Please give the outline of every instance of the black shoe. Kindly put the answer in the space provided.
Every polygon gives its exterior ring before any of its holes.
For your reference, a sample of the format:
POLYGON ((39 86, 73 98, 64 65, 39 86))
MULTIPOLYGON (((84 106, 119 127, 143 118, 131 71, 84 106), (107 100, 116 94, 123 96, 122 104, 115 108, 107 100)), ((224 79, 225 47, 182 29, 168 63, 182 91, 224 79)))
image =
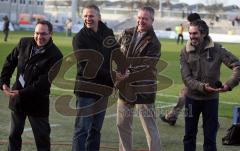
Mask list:
POLYGON ((176 120, 170 120, 165 118, 165 115, 160 115, 160 119, 164 122, 168 123, 169 125, 174 126, 176 124, 176 120))

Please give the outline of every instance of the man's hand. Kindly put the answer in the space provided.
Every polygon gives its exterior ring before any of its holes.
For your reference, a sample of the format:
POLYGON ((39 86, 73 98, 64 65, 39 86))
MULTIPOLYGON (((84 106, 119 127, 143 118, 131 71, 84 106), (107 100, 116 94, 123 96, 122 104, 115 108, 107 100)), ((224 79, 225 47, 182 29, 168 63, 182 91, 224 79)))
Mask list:
POLYGON ((10 96, 10 91, 11 91, 9 87, 5 84, 3 84, 2 88, 4 93, 6 96, 10 96))
POLYGON ((123 80, 129 76, 129 73, 122 74, 118 72, 116 72, 116 82, 118 82, 118 83, 123 80))
POLYGON ((12 90, 5 84, 3 84, 2 88, 5 95, 11 97, 15 97, 19 95, 19 91, 17 90, 12 90))
POLYGON ((205 91, 210 93, 215 92, 226 92, 230 90, 230 87, 229 86, 225 84, 220 88, 214 88, 210 86, 208 85, 210 84, 205 84, 204 87, 205 91))
POLYGON ((210 86, 208 85, 210 84, 204 84, 204 90, 209 93, 218 92, 219 92, 219 89, 214 88, 210 86))
POLYGON ((230 90, 230 87, 228 85, 224 84, 223 87, 218 89, 219 92, 226 92, 230 90))
POLYGON ((19 90, 12 90, 11 92, 10 90, 10 95, 11 97, 15 97, 19 95, 19 90))
POLYGON ((3 84, 2 87, 3 91, 10 91, 10 88, 5 84, 3 84))

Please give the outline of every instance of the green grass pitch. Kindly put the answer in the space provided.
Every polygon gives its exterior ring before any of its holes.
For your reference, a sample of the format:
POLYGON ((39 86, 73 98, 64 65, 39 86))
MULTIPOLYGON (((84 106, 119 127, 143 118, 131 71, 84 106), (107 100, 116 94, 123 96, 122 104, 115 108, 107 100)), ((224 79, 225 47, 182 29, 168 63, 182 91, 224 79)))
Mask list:
MULTIPOLYGON (((161 63, 158 64, 158 77, 159 83, 158 85, 159 89, 156 101, 157 114, 164 113, 172 107, 176 103, 176 99, 183 84, 181 79, 179 67, 179 54, 183 45, 177 45, 176 41, 172 40, 161 39, 162 48, 161 51, 161 63), (169 85, 166 81, 165 76, 173 82, 169 85), (163 66, 162 61, 166 62, 163 66)), ((71 150, 71 145, 75 116, 67 116, 60 113, 56 108, 57 100, 60 95, 73 95, 71 90, 60 89, 55 86, 52 87, 50 121, 52 128, 51 136, 52 142, 52 150, 57 151, 66 151, 71 150)), ((234 106, 240 105, 240 100, 239 98, 240 90, 239 86, 230 92, 221 94, 220 97, 219 111, 220 127, 217 139, 218 150, 223 151, 235 151, 239 150, 239 147, 227 147, 221 145, 221 139, 226 132, 226 130, 232 123, 232 110, 234 106)), ((157 116, 157 124, 158 124, 161 137, 161 142, 163 151, 170 151, 183 150, 183 145, 182 141, 184 133, 184 122, 183 118, 184 116, 183 111, 178 120, 176 126, 172 127, 160 121, 157 116)), ((118 136, 116 126, 116 103, 117 99, 114 95, 110 97, 110 101, 102 131, 101 148, 102 151, 118 150, 118 136)), ((10 122, 10 111, 8 108, 8 98, 3 95, 3 93, 0 93, 0 151, 7 151, 7 144, 10 122)), ((7 55, 19 41, 20 37, 33 36, 33 32, 10 32, 9 38, 8 42, 3 42, 3 35, 1 31, 0 36, 0 70, 7 55)), ((133 143, 135 149, 147 149, 146 139, 138 117, 134 117, 133 134, 133 143)), ((65 33, 54 33, 53 39, 57 46, 60 48, 64 55, 66 55, 72 52, 72 46, 71 48, 72 38, 70 37, 65 37, 65 33)), ((23 140, 23 151, 29 151, 36 150, 33 135, 28 122, 26 122, 25 130, 22 136, 23 140)), ((238 57, 240 57, 240 44, 223 43, 223 46, 229 50, 238 57)), ((199 130, 197 142, 197 150, 202 150, 203 138, 203 134, 201 126, 201 120, 200 118, 199 126, 199 130)), ((231 75, 231 70, 230 70, 222 65, 221 74, 221 81, 226 81, 231 75)), ((75 79, 75 65, 73 67, 69 69, 65 76, 70 79, 75 79)), ((68 105, 74 108, 75 104, 75 98, 73 97, 68 105)))

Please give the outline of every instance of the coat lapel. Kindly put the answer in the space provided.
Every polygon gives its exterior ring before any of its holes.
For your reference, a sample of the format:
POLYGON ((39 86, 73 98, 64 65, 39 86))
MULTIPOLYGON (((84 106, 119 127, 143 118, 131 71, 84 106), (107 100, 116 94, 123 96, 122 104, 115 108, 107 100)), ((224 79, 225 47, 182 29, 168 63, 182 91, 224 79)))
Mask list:
POLYGON ((136 45, 135 42, 136 44, 137 28, 136 26, 133 31, 133 33, 131 41, 128 48, 127 55, 128 57, 137 56, 142 52, 149 43, 150 42, 152 37, 151 34, 152 30, 148 31, 141 39, 136 45))
POLYGON ((125 56, 129 57, 133 57, 134 47, 136 39, 135 36, 136 38, 137 30, 136 32, 137 28, 134 28, 133 34, 128 48, 127 55, 125 56))
POLYGON ((142 37, 143 38, 139 41, 138 45, 137 43, 134 49, 134 55, 137 55, 141 53, 148 44, 150 42, 150 38, 152 37, 148 36, 146 36, 142 37))

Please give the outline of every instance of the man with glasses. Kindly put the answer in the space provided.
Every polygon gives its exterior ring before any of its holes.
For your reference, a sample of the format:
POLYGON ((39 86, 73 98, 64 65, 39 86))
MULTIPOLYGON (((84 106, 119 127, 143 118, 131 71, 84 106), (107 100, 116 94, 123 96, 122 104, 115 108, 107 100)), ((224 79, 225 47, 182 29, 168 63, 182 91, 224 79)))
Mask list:
MULTIPOLYGON (((37 148, 38 151, 50 151, 50 136, 49 113, 49 96, 50 92, 51 82, 55 76, 50 77, 48 73, 53 65, 62 59, 62 54, 55 44, 53 42, 52 37, 53 31, 52 24, 47 21, 39 21, 36 25, 34 35, 34 37, 28 37, 22 38, 18 44, 7 57, 5 62, 3 66, 0 78, 0 88, 6 96, 10 96, 9 107, 11 110, 11 123, 9 140, 8 151, 21 151, 22 141, 21 136, 23 132, 26 118, 28 117, 30 123, 32 128, 37 148), (11 89, 10 87, 10 81, 13 73, 16 67, 17 69, 16 80, 11 89)), ((58 66, 53 70, 56 71, 53 75, 56 75, 59 68, 61 68, 58 66)))

